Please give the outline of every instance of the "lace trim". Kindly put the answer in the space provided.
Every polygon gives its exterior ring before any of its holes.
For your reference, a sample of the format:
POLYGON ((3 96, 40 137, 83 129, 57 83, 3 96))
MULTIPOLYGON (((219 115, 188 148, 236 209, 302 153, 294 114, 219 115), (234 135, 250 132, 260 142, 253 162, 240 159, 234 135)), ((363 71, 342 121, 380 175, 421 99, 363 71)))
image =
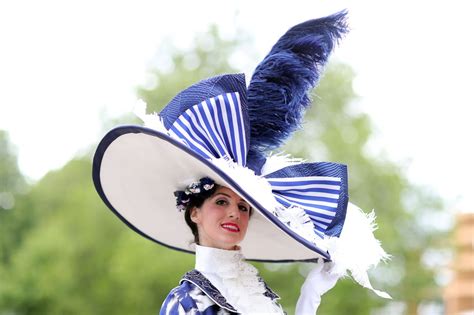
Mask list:
POLYGON ((237 311, 232 305, 228 303, 225 297, 223 297, 219 290, 205 277, 197 270, 194 269, 186 273, 181 280, 180 284, 184 281, 190 282, 198 287, 212 300, 218 305, 222 308, 229 310, 229 311, 237 313, 237 311))
POLYGON ((259 279, 264 284, 266 291, 263 295, 273 300, 279 300, 280 298, 281 297, 272 290, 268 286, 260 276, 259 279))
MULTIPOLYGON (((232 305, 228 303, 226 299, 214 285, 201 273, 197 270, 194 269, 186 273, 183 277, 180 282, 187 281, 195 285, 201 289, 206 295, 218 305, 223 308, 236 313, 238 312, 232 305)), ((261 277, 257 277, 258 281, 264 285, 265 291, 263 295, 270 299, 274 300, 281 299, 275 292, 271 290, 261 277)))

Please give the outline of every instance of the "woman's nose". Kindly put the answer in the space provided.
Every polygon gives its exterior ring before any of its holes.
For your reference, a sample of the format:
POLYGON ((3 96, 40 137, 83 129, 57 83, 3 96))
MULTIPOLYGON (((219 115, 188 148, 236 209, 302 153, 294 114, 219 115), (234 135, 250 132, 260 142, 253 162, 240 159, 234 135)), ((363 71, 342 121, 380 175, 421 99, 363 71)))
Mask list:
POLYGON ((239 219, 240 217, 240 212, 238 208, 239 207, 235 205, 231 205, 233 206, 229 207, 228 214, 228 216, 235 219, 239 219))

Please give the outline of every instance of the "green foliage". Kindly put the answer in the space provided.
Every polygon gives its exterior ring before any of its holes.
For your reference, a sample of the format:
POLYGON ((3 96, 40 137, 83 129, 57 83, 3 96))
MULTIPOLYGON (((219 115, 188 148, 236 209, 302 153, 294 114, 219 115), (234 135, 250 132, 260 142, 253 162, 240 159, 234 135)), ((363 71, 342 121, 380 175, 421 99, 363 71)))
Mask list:
MULTIPOLYGON (((17 193, 23 191, 25 188, 26 183, 18 168, 17 159, 15 148, 11 144, 9 140, 8 134, 4 131, 0 130, 0 193, 5 192, 17 193)), ((5 203, 0 201, 0 209, 8 209, 11 207, 7 207, 5 203)))
POLYGON ((13 210, 18 204, 21 204, 22 197, 28 188, 24 178, 20 172, 18 166, 16 153, 14 148, 11 144, 8 136, 6 132, 0 130, 0 230, 2 234, 0 238, 0 263, 8 263, 11 251, 20 243, 25 229, 32 221, 23 217, 13 210))
POLYGON ((71 161, 60 171, 49 173, 34 187, 29 196, 31 205, 35 205, 26 214, 36 216, 35 226, 31 227, 21 247, 17 249, 11 259, 11 264, 3 267, 2 285, 0 289, 0 310, 23 314, 84 314, 111 313, 118 314, 155 313, 169 290, 176 285, 177 277, 174 273, 182 274, 193 266, 193 257, 187 254, 176 253, 144 240, 115 218, 99 199, 93 187, 90 176, 91 164, 89 160, 80 159, 71 161))

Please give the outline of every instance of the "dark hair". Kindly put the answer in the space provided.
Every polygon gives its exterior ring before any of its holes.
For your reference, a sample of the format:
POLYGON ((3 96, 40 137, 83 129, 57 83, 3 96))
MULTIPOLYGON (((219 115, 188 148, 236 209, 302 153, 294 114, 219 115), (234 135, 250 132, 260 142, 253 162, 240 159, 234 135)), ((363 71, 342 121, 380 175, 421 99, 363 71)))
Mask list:
POLYGON ((186 223, 190 228, 193 234, 194 238, 194 242, 198 245, 199 245, 199 239, 198 228, 196 223, 192 221, 191 217, 191 213, 194 207, 199 208, 203 205, 203 204, 205 200, 209 198, 213 195, 217 188, 217 185, 215 185, 211 194, 207 194, 204 196, 201 194, 197 194, 193 195, 190 197, 190 201, 186 206, 184 215, 186 223))
MULTIPOLYGON (((190 196, 190 201, 186 206, 184 215, 186 223, 190 228, 193 234, 194 238, 194 242, 199 246, 199 237, 198 228, 196 223, 192 221, 191 217, 191 213, 194 207, 200 208, 207 199, 213 196, 216 191, 220 186, 216 184, 211 190, 204 194, 194 194, 190 196)), ((249 207, 249 216, 251 216, 253 211, 253 207, 249 207)))

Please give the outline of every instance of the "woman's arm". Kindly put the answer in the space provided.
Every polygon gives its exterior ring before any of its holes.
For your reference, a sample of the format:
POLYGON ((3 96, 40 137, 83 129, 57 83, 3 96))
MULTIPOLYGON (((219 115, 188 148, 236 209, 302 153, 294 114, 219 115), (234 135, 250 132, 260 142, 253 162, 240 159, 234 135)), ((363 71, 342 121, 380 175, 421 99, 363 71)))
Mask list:
POLYGON ((160 311, 159 315, 184 315, 187 313, 186 312, 183 306, 180 302, 180 301, 179 297, 174 290, 169 293, 169 294, 163 303, 161 308, 160 311))
POLYGON ((334 287, 339 277, 338 275, 329 273, 332 267, 331 263, 323 263, 321 259, 319 259, 315 267, 311 270, 301 288, 301 292, 296 306, 295 315, 305 315, 316 314, 317 309, 321 301, 321 296, 332 288, 334 287))

